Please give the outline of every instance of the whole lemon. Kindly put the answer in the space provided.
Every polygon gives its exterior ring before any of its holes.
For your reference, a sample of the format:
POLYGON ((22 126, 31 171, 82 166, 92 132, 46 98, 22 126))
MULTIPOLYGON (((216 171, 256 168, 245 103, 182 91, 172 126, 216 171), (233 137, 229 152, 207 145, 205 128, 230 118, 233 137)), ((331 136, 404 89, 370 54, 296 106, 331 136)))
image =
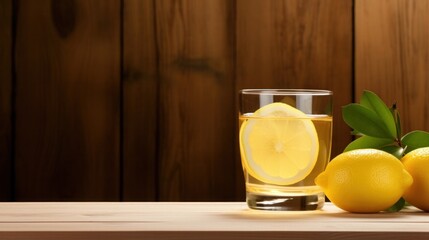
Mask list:
POLYGON ((423 148, 415 149, 404 156, 401 160, 406 170, 410 173, 414 180, 412 184, 405 192, 403 196, 406 201, 416 207, 425 211, 429 211, 429 147, 425 147, 423 148))
POLYGON ((379 212, 387 209, 397 202, 405 191, 411 184, 413 180, 409 173, 405 169, 400 160, 388 153, 380 150, 372 149, 359 149, 343 153, 334 158, 328 165, 325 171, 320 174, 315 180, 316 185, 320 186, 333 204, 342 209, 350 212, 365 213, 379 212))

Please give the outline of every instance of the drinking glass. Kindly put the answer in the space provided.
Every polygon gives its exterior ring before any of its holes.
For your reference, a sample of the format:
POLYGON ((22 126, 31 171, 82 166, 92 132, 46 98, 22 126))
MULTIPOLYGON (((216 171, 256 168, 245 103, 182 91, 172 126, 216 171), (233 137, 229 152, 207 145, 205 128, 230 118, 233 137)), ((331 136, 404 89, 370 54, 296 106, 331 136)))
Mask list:
POLYGON ((326 90, 300 89, 244 89, 239 92, 239 138, 240 152, 246 187, 246 198, 247 204, 251 209, 270 210, 279 210, 296 211, 321 209, 324 204, 326 198, 320 187, 315 185, 314 180, 325 168, 330 158, 332 139, 332 91, 326 90))

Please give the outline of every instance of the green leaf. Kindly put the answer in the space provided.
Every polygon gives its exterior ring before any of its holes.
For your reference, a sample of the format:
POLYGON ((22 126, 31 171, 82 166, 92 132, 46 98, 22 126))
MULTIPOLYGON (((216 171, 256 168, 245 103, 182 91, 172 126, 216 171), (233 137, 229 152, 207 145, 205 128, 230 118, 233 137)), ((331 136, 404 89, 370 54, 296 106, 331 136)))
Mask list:
POLYGON ((397 111, 396 103, 391 107, 390 111, 391 109, 392 114, 394 117, 395 122, 396 126, 397 139, 400 139, 402 135, 402 131, 400 117, 398 109, 397 111))
POLYGON ((363 134, 358 131, 354 129, 353 128, 353 132, 352 130, 351 133, 352 135, 363 136, 363 134))
POLYGON ((391 134, 386 128, 383 122, 377 114, 372 110, 366 107, 355 103, 347 105, 342 108, 342 113, 344 121, 351 127, 357 131, 369 136, 381 138, 385 138, 396 139, 391 134))
POLYGON ((380 150, 382 150, 391 154, 395 156, 396 158, 401 159, 403 156, 404 152, 404 148, 401 147, 396 145, 389 145, 387 146, 381 147, 380 150))
POLYGON ((395 204, 386 210, 386 211, 391 212, 397 212, 401 210, 405 205, 405 200, 401 197, 395 204))
POLYGON ((429 133, 424 131, 417 130, 409 133, 403 136, 401 140, 402 144, 406 146, 406 153, 407 153, 415 149, 423 147, 428 147, 429 145, 429 133))
POLYGON ((390 110, 382 100, 374 93, 370 91, 364 91, 361 98, 361 105, 362 105, 375 112, 383 122, 386 129, 392 138, 396 138, 397 134, 397 130, 396 128, 394 116, 393 116, 391 111, 390 110))
POLYGON ((363 136, 358 138, 352 142, 345 148, 344 152, 345 152, 356 149, 370 148, 374 148, 379 149, 387 145, 392 144, 394 143, 392 139, 378 138, 376 138, 368 136, 363 136))

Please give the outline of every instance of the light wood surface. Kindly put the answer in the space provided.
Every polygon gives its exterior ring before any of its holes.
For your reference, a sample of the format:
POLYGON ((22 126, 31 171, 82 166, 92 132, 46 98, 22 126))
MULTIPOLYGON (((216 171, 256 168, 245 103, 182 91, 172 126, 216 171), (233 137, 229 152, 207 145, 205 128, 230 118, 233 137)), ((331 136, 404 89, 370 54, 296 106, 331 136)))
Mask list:
POLYGON ((398 213, 354 214, 345 212, 328 203, 321 211, 295 212, 274 212, 249 210, 244 202, 188 202, 184 203, 172 202, 163 202, 129 203, 122 202, 108 203, 104 202, 70 203, 25 203, 0 203, 0 239, 87 239, 91 238, 104 239, 250 239, 326 239, 356 239, 360 238, 373 239, 403 239, 404 237, 416 239, 427 239, 429 235, 429 214, 410 207, 398 213))

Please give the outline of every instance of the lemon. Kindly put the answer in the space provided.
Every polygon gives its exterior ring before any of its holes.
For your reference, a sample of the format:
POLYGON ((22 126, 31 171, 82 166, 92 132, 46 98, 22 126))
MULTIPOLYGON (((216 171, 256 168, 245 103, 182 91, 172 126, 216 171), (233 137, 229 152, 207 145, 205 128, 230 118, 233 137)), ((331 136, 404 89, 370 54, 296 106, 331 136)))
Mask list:
POLYGON ((405 192, 403 196, 406 201, 416 207, 425 211, 429 211, 429 173, 428 175, 429 167, 429 147, 425 147, 423 148, 415 149, 404 156, 401 161, 404 165, 406 170, 410 173, 413 178, 413 183, 405 192))
POLYGON ((240 137, 240 150, 243 157, 243 165, 249 174, 258 180, 266 183, 278 185, 286 185, 293 184, 302 180, 309 174, 316 164, 319 148, 318 136, 313 122, 301 111, 291 106, 284 103, 277 102, 266 105, 254 112, 252 116, 241 125, 239 137, 240 137))
POLYGON ((411 184, 413 180, 409 173, 405 169, 402 163, 394 156, 384 151, 373 149, 359 149, 343 153, 334 158, 328 165, 325 171, 320 174, 315 180, 316 185, 321 187, 330 201, 340 208, 347 211, 352 212, 364 213, 377 212, 388 209, 398 201, 404 192, 411 184))

